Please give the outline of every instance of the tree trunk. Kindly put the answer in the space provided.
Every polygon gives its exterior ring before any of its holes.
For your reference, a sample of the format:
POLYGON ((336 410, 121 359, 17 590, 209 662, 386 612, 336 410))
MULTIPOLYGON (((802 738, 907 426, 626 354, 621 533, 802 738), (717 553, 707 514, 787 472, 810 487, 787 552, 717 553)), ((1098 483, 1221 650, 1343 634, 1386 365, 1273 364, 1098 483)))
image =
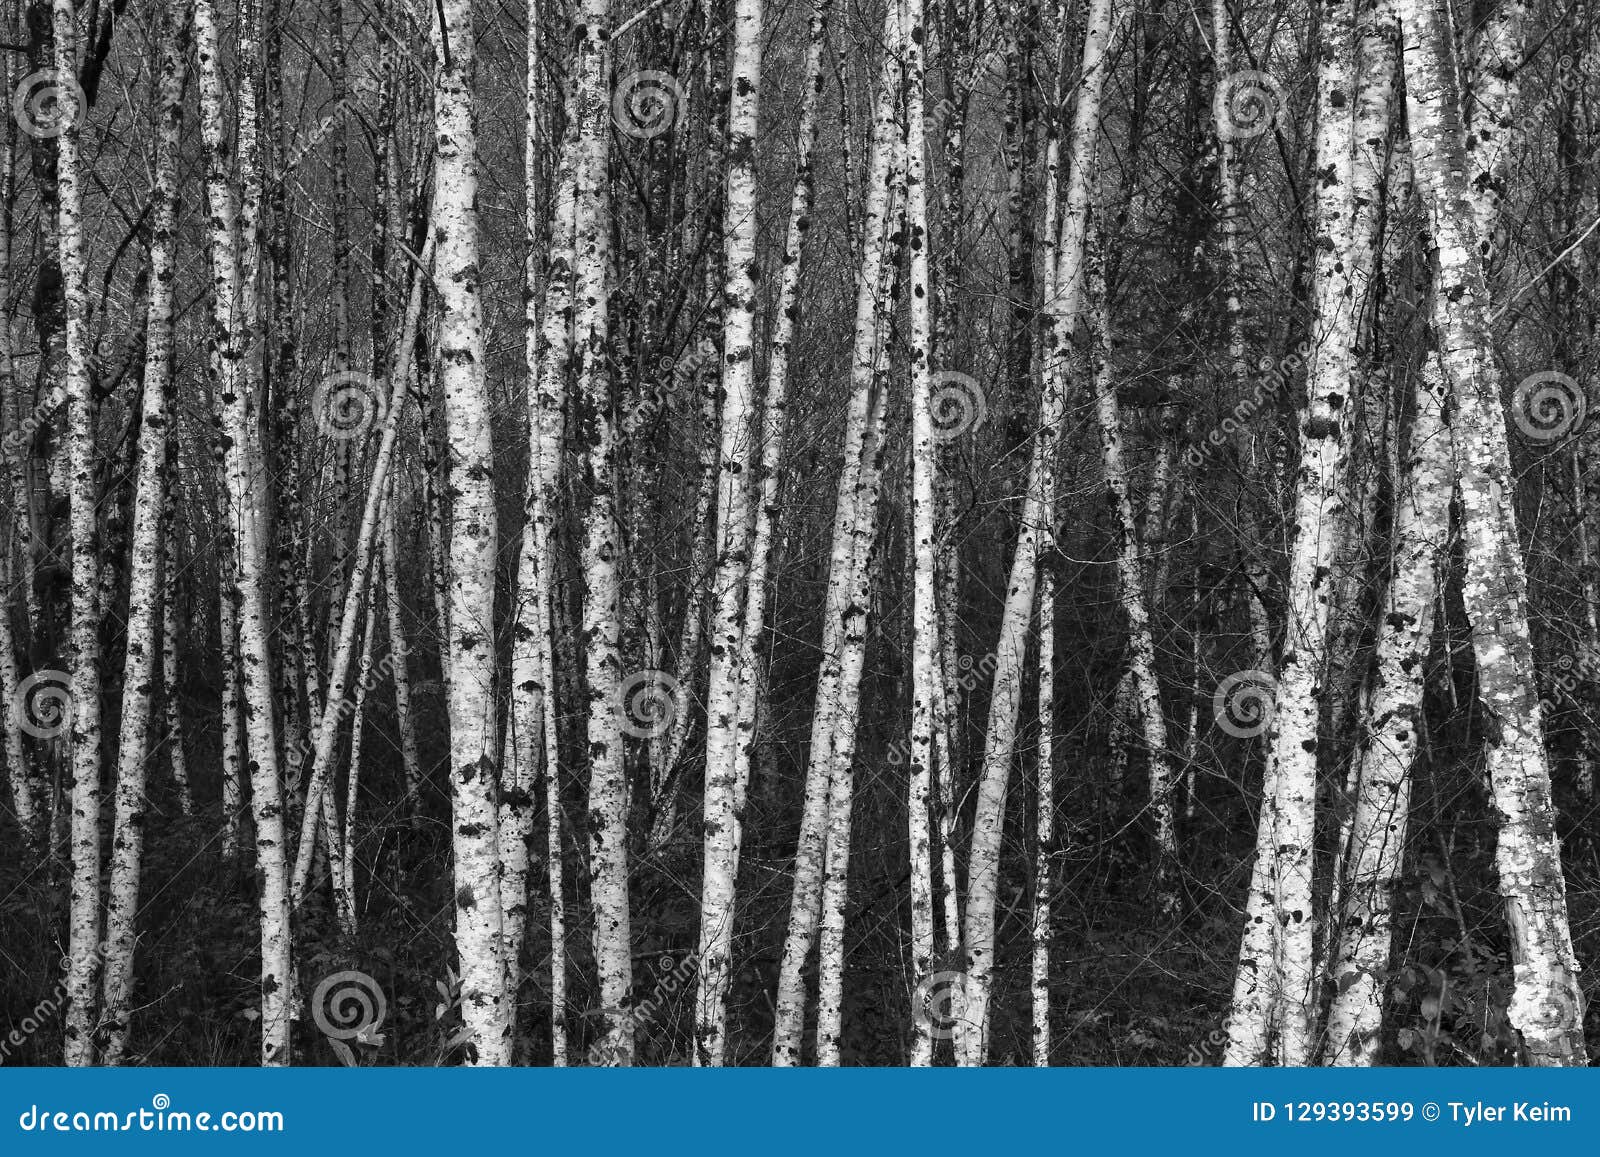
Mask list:
POLYGON ((1507 1014, 1535 1065, 1584 1065, 1583 1006, 1569 924, 1527 609, 1527 581, 1511 499, 1514 483, 1487 316, 1487 289, 1471 210, 1446 11, 1434 0, 1399 0, 1413 157, 1418 187, 1426 204, 1436 272, 1433 321, 1454 406, 1453 450, 1464 524, 1467 574, 1462 591, 1477 663, 1478 695, 1488 733, 1487 771, 1501 826, 1495 852, 1516 983, 1507 1014))
POLYGON ((439 361, 450 462, 448 481, 451 518, 448 537, 450 770, 455 881, 455 940, 460 966, 462 1014, 474 1064, 508 1064, 511 1044, 505 988, 495 786, 494 607, 496 533, 490 417, 479 281, 476 126, 472 84, 475 38, 472 0, 441 0, 433 23, 435 139, 434 235, 437 247, 434 280, 440 299, 439 361))

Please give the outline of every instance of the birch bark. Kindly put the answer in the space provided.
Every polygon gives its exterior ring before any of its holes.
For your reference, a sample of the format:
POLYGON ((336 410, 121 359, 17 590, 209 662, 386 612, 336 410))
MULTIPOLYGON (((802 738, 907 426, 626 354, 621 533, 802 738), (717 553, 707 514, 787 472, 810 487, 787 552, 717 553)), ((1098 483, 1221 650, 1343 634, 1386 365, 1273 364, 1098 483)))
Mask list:
POLYGON ((1436 280, 1433 320, 1456 413, 1452 422, 1454 460, 1465 529, 1466 575, 1462 590, 1477 662, 1478 695, 1488 731, 1487 768, 1500 829, 1495 855, 1510 940, 1515 983, 1507 1014, 1535 1065, 1584 1065, 1583 1004, 1569 923, 1527 609, 1527 581, 1511 499, 1514 483, 1487 315, 1487 290, 1471 208, 1446 11, 1434 0, 1399 0, 1412 153, 1417 185, 1426 206, 1436 280))
MULTIPOLYGON (((250 315, 242 308, 241 259, 234 235, 236 203, 229 183, 218 23, 212 0, 195 0, 194 23, 200 79, 201 128, 208 158, 206 182, 211 231, 213 337, 218 377, 217 433, 221 443, 235 565, 224 597, 236 606, 246 750, 250 774, 262 924, 262 1061, 266 1066, 289 1063, 291 947, 283 818, 278 773, 261 530, 264 477, 253 452, 257 419, 245 361, 253 355, 249 339, 250 315)), ((254 150, 254 27, 247 4, 239 30, 239 69, 247 79, 240 89, 238 147, 242 161, 254 150)))
POLYGON ((450 768, 455 886, 455 940, 460 966, 462 1015, 476 1065, 508 1064, 511 1043, 506 996, 495 791, 494 608, 496 533, 490 417, 479 281, 476 118, 472 88, 475 48, 473 0, 440 0, 433 23, 435 134, 434 236, 436 249, 434 280, 440 299, 439 357, 449 455, 449 668, 450 768))
POLYGON ((854 585, 859 520, 875 526, 876 512, 859 511, 860 482, 874 440, 877 314, 891 215, 891 182, 898 132, 894 98, 898 83, 895 6, 890 5, 883 24, 886 46, 875 106, 859 270, 856 281, 850 401, 847 412, 839 487, 832 532, 819 674, 793 879, 790 912, 779 976, 772 1061, 776 1067, 799 1064, 805 1011, 804 968, 815 940, 821 913, 825 842, 834 751, 844 690, 844 638, 854 585))
MULTIPOLYGON (((71 537, 71 626, 67 651, 70 673, 71 832, 70 846, 72 869, 69 908, 69 947, 66 972, 65 1062, 72 1066, 91 1065, 99 967, 101 846, 101 763, 99 605, 97 583, 100 564, 95 406, 87 318, 82 201, 83 197, 79 134, 87 108, 77 107, 57 140, 58 221, 59 260, 66 314, 64 378, 66 401, 71 537)), ((77 25, 73 0, 53 0, 54 64, 59 73, 77 76, 77 25)))
POLYGON ((176 275, 178 187, 177 165, 183 116, 182 106, 188 34, 186 9, 174 1, 161 10, 160 113, 152 194, 149 292, 139 451, 130 552, 131 573, 127 615, 127 635, 106 924, 102 1011, 99 1024, 103 1063, 120 1064, 126 1048, 138 902, 143 853, 150 723, 156 696, 156 662, 163 638, 163 522, 169 416, 166 398, 172 376, 174 336, 173 288, 176 275))
POLYGON ((1043 313, 1045 363, 1039 429, 1034 442, 1017 546, 1013 554, 999 636, 994 651, 994 672, 968 864, 968 896, 964 919, 966 959, 962 1022, 957 1039, 959 1061, 964 1065, 983 1065, 988 1055, 990 989, 993 966, 995 909, 1006 798, 1015 752, 1025 642, 1034 602, 1040 539, 1053 513, 1044 507, 1064 408, 1067 348, 1076 330, 1082 305, 1086 232, 1100 125, 1100 104, 1110 66, 1109 52, 1121 24, 1109 0, 1092 0, 1086 20, 1080 84, 1068 144, 1071 167, 1067 178, 1055 271, 1043 313))
POLYGON ((1446 546, 1451 492, 1450 431, 1442 423, 1446 391, 1437 353, 1430 352, 1415 384, 1415 406, 1406 458, 1406 473, 1396 511, 1386 610, 1380 622, 1376 676, 1360 739, 1356 793, 1348 846, 1344 853, 1345 882, 1338 940, 1332 951, 1334 992, 1328 1016, 1323 1058, 1326 1064, 1368 1066, 1378 1063, 1382 1010, 1391 939, 1393 892, 1400 878, 1408 819, 1411 778, 1423 725, 1422 701, 1437 589, 1437 562, 1446 546))
POLYGON ((575 156, 576 188, 575 238, 576 372, 581 427, 587 440, 586 479, 592 496, 581 557, 587 591, 582 612, 588 692, 587 743, 590 765, 588 855, 594 916, 593 939, 601 992, 601 1050, 620 1065, 632 1064, 634 1045, 631 1006, 631 943, 628 889, 627 786, 624 763, 619 639, 620 589, 617 562, 621 549, 617 508, 618 452, 608 355, 609 325, 609 162, 611 129, 606 74, 611 17, 609 0, 584 0, 576 71, 579 130, 575 156))
POLYGON ((696 1015, 696 1065, 723 1065, 738 862, 742 836, 742 811, 750 760, 738 756, 746 739, 740 727, 740 698, 755 637, 745 631, 745 606, 751 559, 752 418, 755 412, 755 322, 759 277, 756 255, 756 145, 762 51, 763 0, 734 0, 725 192, 722 403, 716 515, 718 554, 707 706, 706 770, 703 810, 704 842, 696 1015))

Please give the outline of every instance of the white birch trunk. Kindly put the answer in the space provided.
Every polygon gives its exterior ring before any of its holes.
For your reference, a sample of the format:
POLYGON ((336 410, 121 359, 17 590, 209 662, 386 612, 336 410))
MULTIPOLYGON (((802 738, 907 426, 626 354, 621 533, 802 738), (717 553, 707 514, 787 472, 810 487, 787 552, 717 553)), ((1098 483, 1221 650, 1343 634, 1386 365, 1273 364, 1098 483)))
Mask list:
MULTIPOLYGON (((72 550, 71 625, 67 651, 70 673, 71 863, 68 954, 66 972, 65 1062, 73 1066, 92 1064, 100 938, 101 806, 101 765, 99 609, 97 582, 99 574, 95 418, 87 318, 79 134, 87 108, 78 108, 57 140, 59 207, 59 258, 66 313, 64 381, 68 422, 67 443, 72 550)), ((75 5, 69 0, 53 0, 55 69, 70 76, 77 76, 75 5)))
POLYGON ((1412 770, 1420 744, 1425 667, 1431 640, 1437 584, 1436 564, 1446 547, 1451 491, 1450 434, 1442 422, 1445 388, 1437 354, 1430 352, 1415 385, 1416 405, 1396 509, 1386 608, 1380 621, 1375 680, 1358 749, 1354 810, 1344 861, 1343 899, 1331 972, 1334 993, 1328 1017, 1322 1062, 1336 1066, 1377 1064, 1392 930, 1393 893, 1401 874, 1406 835, 1412 770))
MULTIPOLYGON (((235 566, 224 598, 236 603, 246 751, 249 762, 262 924, 262 1061, 265 1066, 289 1063, 291 952, 283 818, 278 772, 262 543, 261 490, 266 480, 253 453, 257 420, 246 359, 253 356, 248 332, 253 317, 242 305, 242 267, 254 271, 254 257, 242 262, 234 239, 235 203, 228 179, 224 101, 217 19, 212 0, 196 0, 194 19, 199 63, 202 134, 208 156, 206 184, 211 226, 213 329, 219 392, 218 434, 224 445, 223 459, 235 566)), ((245 83, 240 91, 238 146, 244 170, 254 168, 254 83, 245 83)), ((253 22, 247 18, 240 23, 239 59, 246 77, 254 77, 253 22)))
POLYGON ((510 1061, 511 1037, 506 999, 495 792, 494 603, 497 531, 479 273, 476 120, 472 87, 475 44, 472 0, 441 0, 432 23, 436 159, 434 199, 435 280, 440 300, 439 359, 449 457, 450 524, 448 537, 450 770, 455 881, 455 940, 460 966, 462 1016, 476 1065, 504 1065, 510 1061))
POLYGON ((1072 164, 1067 180, 1054 272, 1048 280, 1044 314, 1046 334, 1040 421, 1032 453, 1018 541, 1012 560, 999 636, 994 651, 994 672, 968 866, 968 890, 965 917, 966 976, 957 1045, 959 1063, 976 1067, 987 1062, 990 988, 993 965, 995 912, 1006 797, 1014 759, 1026 637, 1033 609, 1041 535, 1047 531, 1052 512, 1044 508, 1064 407, 1067 348, 1078 326, 1083 292, 1086 231, 1100 127, 1100 103, 1110 65, 1109 51, 1119 29, 1109 0, 1092 0, 1086 21, 1081 78, 1068 146, 1072 164))
POLYGON ((758 290, 755 147, 758 124, 763 0, 735 0, 732 19, 724 229, 722 413, 717 471, 715 602, 708 686, 705 786, 703 808, 704 841, 694 1056, 696 1065, 721 1066, 724 1062, 737 870, 742 834, 742 808, 750 761, 738 757, 745 738, 739 726, 741 691, 748 691, 749 653, 756 639, 745 631, 745 596, 750 567, 750 483, 753 473, 752 421, 755 410, 755 314, 758 290))
MULTIPOLYGON (((907 791, 910 876, 911 957, 913 992, 921 997, 934 967, 935 935, 931 837, 929 815, 936 715, 939 709, 942 649, 935 592, 938 551, 936 521, 937 466, 933 417, 933 365, 935 354, 932 320, 927 197, 927 145, 924 112, 923 0, 905 0, 905 62, 907 147, 906 180, 910 257, 911 520, 912 524, 912 689, 909 772, 907 791)), ((934 1036, 929 1001, 913 1000, 910 1065, 920 1067, 933 1064, 934 1036)))
POLYGON ((1041 578, 1039 596, 1039 670, 1038 674, 1039 726, 1035 827, 1034 902, 1031 917, 1031 972, 1033 1065, 1046 1068, 1050 1063, 1051 1041, 1050 1014, 1050 949, 1052 918, 1052 882, 1051 859, 1054 840, 1054 807, 1053 744, 1055 724, 1054 697, 1054 607, 1055 595, 1053 571, 1046 569, 1041 578))
POLYGON ((843 669, 845 621, 855 583, 858 520, 875 520, 875 512, 860 511, 859 486, 875 438, 873 386, 877 369, 876 344, 878 304, 891 215, 890 178, 894 166, 898 125, 894 107, 899 68, 894 56, 896 21, 892 5, 884 19, 886 51, 876 99, 860 266, 857 275, 850 404, 847 414, 838 496, 831 538, 828 587, 824 605, 822 653, 795 861, 790 912, 779 976, 772 1061, 776 1067, 800 1063, 806 997, 803 972, 815 940, 821 913, 825 845, 836 740, 844 681, 843 669))
POLYGON ((103 1063, 120 1064, 126 1048, 145 822, 147 772, 152 705, 156 698, 156 663, 163 636, 161 576, 169 414, 166 397, 172 375, 174 336, 173 290, 176 273, 178 172, 187 31, 185 10, 176 3, 163 6, 160 71, 161 114, 152 193, 149 291, 140 437, 131 540, 126 649, 115 798, 115 814, 106 918, 103 1000, 100 1022, 103 1063))
POLYGON ((579 133, 576 148, 575 276, 577 388, 587 443, 586 480, 592 494, 581 561, 587 589, 582 613, 589 699, 587 738, 590 758, 588 855, 594 916, 593 937, 603 1011, 600 1015, 601 1051, 619 1065, 631 1065, 634 1051, 627 836, 628 793, 624 763, 619 640, 620 592, 617 559, 622 549, 617 512, 618 451, 609 366, 609 149, 611 130, 606 70, 611 18, 609 0, 584 0, 576 74, 579 133))
POLYGON ((1413 161, 1418 187, 1426 204, 1437 273, 1433 315, 1445 373, 1456 409, 1452 426, 1454 458, 1465 530, 1466 576, 1462 593, 1472 629, 1480 703, 1488 730, 1487 771, 1501 825, 1495 852, 1516 980, 1507 1015, 1535 1065, 1584 1065, 1583 1005, 1569 924, 1527 608, 1527 582, 1512 502, 1514 483, 1487 318, 1487 290, 1471 208, 1446 13, 1435 0, 1399 0, 1413 161))

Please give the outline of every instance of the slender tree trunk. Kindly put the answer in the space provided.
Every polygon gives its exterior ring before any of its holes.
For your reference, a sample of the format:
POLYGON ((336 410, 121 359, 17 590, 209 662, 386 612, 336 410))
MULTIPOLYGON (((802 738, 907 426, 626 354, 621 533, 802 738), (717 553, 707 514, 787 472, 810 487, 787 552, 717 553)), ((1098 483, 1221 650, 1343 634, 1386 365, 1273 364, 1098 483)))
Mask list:
MULTIPOLYGON (((1098 332, 1088 340, 1104 479, 1118 545, 1118 586, 1123 611, 1127 621, 1130 699, 1139 721, 1148 766, 1149 798, 1155 837, 1155 901, 1160 918, 1171 919, 1179 912, 1176 889, 1177 849, 1173 809, 1173 770, 1168 755, 1167 730, 1157 678, 1155 640, 1151 624, 1150 599, 1145 587, 1143 551, 1135 522, 1127 468, 1123 462, 1121 413, 1116 394, 1116 369, 1111 358, 1111 311, 1097 269, 1091 274, 1092 294, 1097 296, 1098 332)), ((1053 507, 1054 482, 1047 482, 1047 495, 1053 507)))
POLYGON ((1376 676, 1358 748, 1354 813, 1344 857, 1345 881, 1332 971, 1334 994, 1329 1011, 1323 1061, 1335 1065, 1372 1065, 1378 1063, 1392 927, 1393 894, 1401 876, 1408 818, 1411 776, 1420 743, 1424 681, 1437 592, 1437 562, 1446 546, 1451 492, 1450 433, 1442 423, 1446 392, 1437 354, 1430 352, 1415 384, 1415 408, 1400 498, 1397 503, 1386 610, 1380 622, 1376 676))
POLYGON ((609 0, 584 0, 577 71, 579 126, 576 157, 576 352, 579 405, 587 441, 586 474, 592 496, 581 559, 587 590, 582 611, 589 701, 587 735, 590 768, 588 852, 594 924, 594 948, 600 982, 602 1051, 617 1064, 631 1065, 633 1058, 631 939, 628 889, 627 794, 622 728, 619 579, 616 562, 621 549, 617 513, 618 451, 608 359, 610 103, 606 89, 606 50, 611 20, 609 0))
POLYGON ((1045 507, 1064 408, 1067 350, 1078 325, 1083 293, 1086 231, 1100 127, 1100 103, 1110 65, 1110 48, 1119 28, 1108 0, 1092 0, 1086 21, 1081 76, 1069 142, 1072 165, 1061 202, 1063 217, 1044 309, 1045 358, 1039 427, 1032 451, 1018 541, 1012 558, 1000 631, 994 651, 994 672, 968 867, 968 889, 965 922, 966 975, 957 1054, 962 1065, 978 1066, 986 1063, 989 1037, 989 998, 993 966, 995 910, 1006 798, 1014 758, 1025 642, 1034 601, 1041 536, 1053 514, 1045 507))
POLYGON ((475 1064, 498 1065, 509 1063, 511 1041, 506 997, 497 814, 495 809, 494 606, 496 534, 490 416, 479 280, 476 127, 472 83, 475 42, 472 0, 441 0, 434 22, 436 159, 434 205, 437 256, 434 278, 441 304, 439 357, 449 455, 449 702, 455 894, 455 937, 460 966, 462 1012, 475 1064))
POLYGON ((794 871, 790 912, 778 982, 772 1061, 776 1067, 799 1064, 805 1013, 804 969, 816 937, 821 912, 825 846, 835 743, 840 735, 841 702, 846 696, 843 673, 844 639, 855 584, 857 544, 863 521, 870 542, 877 512, 859 509, 861 477, 875 441, 874 383, 877 376, 877 335, 880 286, 892 214, 890 190, 898 130, 894 99, 900 75, 894 49, 898 24, 892 4, 885 16, 885 56, 876 97, 860 265, 857 277, 850 403, 846 419, 842 465, 832 533, 819 674, 794 871))
MULTIPOLYGON (((98 577, 100 565, 95 404, 87 324, 88 302, 85 273, 79 133, 88 109, 76 108, 57 139, 59 206, 59 258, 66 313, 64 382, 67 400, 72 553, 70 661, 71 841, 72 868, 66 986, 65 1059, 69 1066, 92 1064, 100 938, 101 790, 100 662, 98 577)), ((73 0, 53 0, 55 68, 76 77, 77 27, 73 0)))
POLYGON ((102 1016, 102 1060, 109 1065, 121 1064, 127 1041, 137 912, 143 852, 150 725, 156 694, 157 656, 162 647, 163 485, 167 472, 168 409, 167 394, 172 374, 174 337, 173 294, 176 271, 178 189, 177 163, 183 114, 182 105, 188 34, 186 9, 176 0, 162 7, 159 87, 161 114, 152 197, 149 294, 138 465, 130 553, 131 571, 110 875, 106 921, 102 1016))
MULTIPOLYGON (((934 737, 939 707, 942 651, 935 591, 938 556, 936 521, 937 466, 932 407, 935 351, 932 321, 927 196, 927 149, 924 110, 923 0, 906 0, 905 78, 907 97, 906 120, 906 179, 910 258, 911 519, 912 523, 912 691, 908 793, 908 839, 910 866, 911 976, 916 994, 924 993, 934 966, 935 932, 931 837, 929 823, 934 737)), ((910 1065, 931 1066, 934 1052, 933 1025, 927 1000, 915 999, 910 1065)))
MULTIPOLYGON (((236 605, 245 735, 249 762, 262 924, 262 1063, 269 1066, 289 1063, 291 952, 283 818, 278 773, 260 509, 266 479, 254 455, 256 410, 248 369, 250 313, 242 307, 241 267, 254 271, 254 257, 242 264, 234 238, 235 202, 228 180, 223 88, 216 13, 211 0, 196 0, 194 20, 200 73, 202 133, 208 155, 207 192, 211 224, 213 338, 218 376, 217 432, 222 443, 230 528, 236 560, 224 598, 236 605)), ((240 88, 238 146, 243 170, 254 168, 254 27, 248 8, 240 26, 239 63, 245 81, 240 88)))
POLYGON ((1051 1041, 1050 1018, 1050 950, 1052 919, 1051 891, 1052 885, 1051 859, 1054 840, 1054 807, 1053 743, 1055 726, 1054 693, 1054 609, 1055 595, 1053 571, 1045 569, 1041 579, 1039 595, 1039 671, 1038 675, 1039 727, 1035 829, 1034 900, 1031 923, 1031 975, 1033 1065, 1046 1068, 1050 1063, 1051 1041))
POLYGON ((1269 759, 1274 798, 1270 811, 1264 803, 1256 853, 1271 866, 1273 947, 1270 969, 1263 978, 1257 938, 1248 930, 1259 927, 1265 893, 1251 892, 1238 970, 1256 982, 1236 995, 1227 1048, 1229 1063, 1259 1063, 1269 1023, 1277 1023, 1276 1058, 1283 1064, 1300 1065, 1311 1059, 1314 1010, 1313 909, 1314 829, 1320 717, 1326 692, 1320 676, 1326 649, 1333 584, 1329 578, 1354 407, 1350 400, 1355 332, 1352 262, 1371 255, 1352 244, 1352 114, 1355 53, 1353 9, 1350 0, 1324 0, 1319 38, 1316 228, 1312 291, 1312 353, 1307 374, 1307 399, 1299 414, 1300 450, 1288 584, 1288 625, 1277 689, 1269 759))
POLYGON ((763 0, 734 0, 724 222, 723 350, 721 435, 718 461, 716 603, 708 685, 703 860, 695 1034, 695 1064, 722 1066, 726 1048, 727 992, 731 977, 737 871, 742 835, 742 811, 749 770, 748 756, 741 760, 740 698, 756 636, 745 631, 745 593, 750 570, 750 482, 753 472, 752 419, 755 412, 755 325, 759 272, 756 257, 756 180, 755 157, 762 51, 763 0))

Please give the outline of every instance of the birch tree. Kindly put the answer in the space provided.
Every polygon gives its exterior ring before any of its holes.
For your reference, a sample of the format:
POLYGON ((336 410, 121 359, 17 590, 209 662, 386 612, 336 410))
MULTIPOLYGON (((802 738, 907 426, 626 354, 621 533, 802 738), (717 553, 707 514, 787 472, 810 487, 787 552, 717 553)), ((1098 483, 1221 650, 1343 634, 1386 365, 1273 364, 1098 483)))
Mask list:
POLYGON ((1457 414, 1451 423, 1453 456, 1464 527, 1467 575, 1462 590, 1477 664, 1478 704, 1489 724, 1486 751, 1489 781, 1500 824, 1495 857, 1511 946, 1515 985, 1507 1013, 1532 1063, 1543 1065, 1586 1064, 1577 963, 1573 952, 1527 610, 1526 577, 1510 495, 1513 489, 1505 422, 1487 323, 1487 291, 1466 181, 1466 164, 1446 11, 1426 0, 1398 0, 1412 154, 1417 186, 1428 215, 1428 243, 1437 281, 1433 299, 1443 370, 1457 414))
POLYGON ((434 192, 435 283, 440 301, 439 360, 449 452, 449 688, 451 809, 455 871, 455 938, 460 967, 462 1015, 475 1064, 507 1064, 511 1040, 506 999, 497 816, 495 808, 494 613, 496 522, 479 278, 476 116, 472 91, 475 38, 472 0, 441 2, 432 25, 436 162, 434 192))

